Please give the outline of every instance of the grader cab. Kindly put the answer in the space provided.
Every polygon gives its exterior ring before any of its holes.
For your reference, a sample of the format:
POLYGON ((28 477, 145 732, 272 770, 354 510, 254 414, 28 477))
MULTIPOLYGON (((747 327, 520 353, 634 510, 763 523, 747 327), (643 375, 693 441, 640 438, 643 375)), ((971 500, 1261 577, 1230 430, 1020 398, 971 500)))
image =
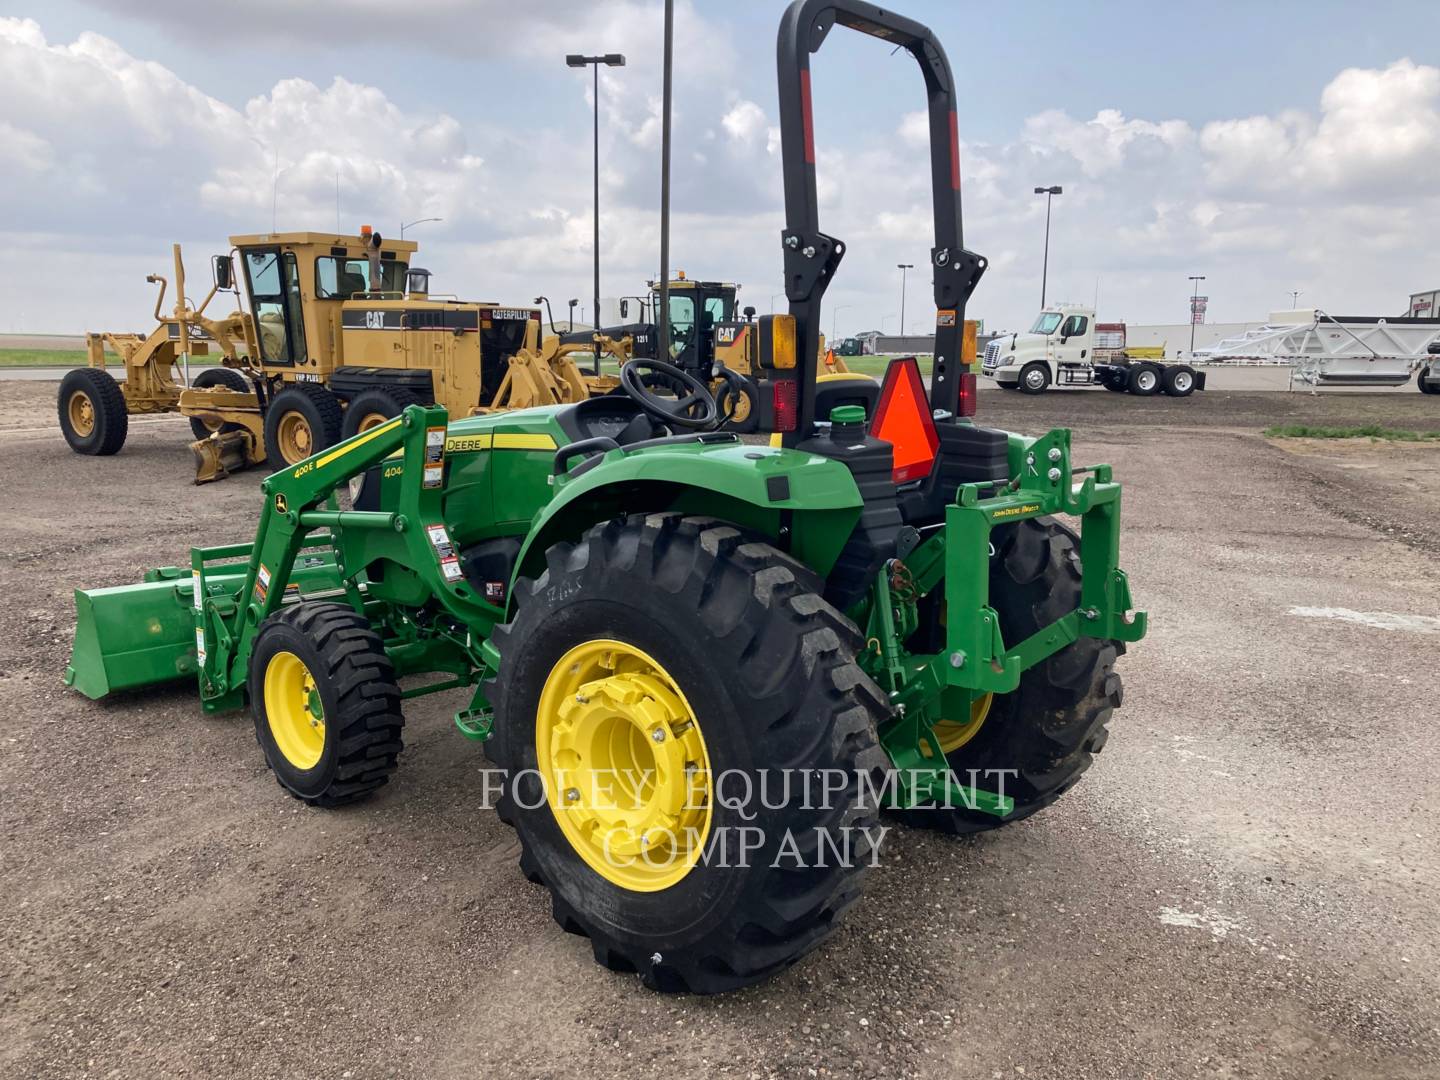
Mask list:
MULTIPOLYGON (((176 412, 191 418, 199 483, 263 461, 277 470, 396 416, 409 404, 441 404, 454 416, 580 400, 615 388, 614 377, 582 375, 571 358, 572 349, 541 333, 539 308, 431 296, 428 272, 412 265, 417 243, 386 240, 366 226, 358 236, 302 232, 234 236, 231 253, 213 258, 213 287, 198 307, 188 303, 180 245, 174 246, 175 300, 172 312, 163 313, 165 279, 151 275, 162 287, 155 311, 158 327, 148 335, 89 334, 90 367, 69 372, 61 386, 59 408, 62 431, 76 453, 113 455, 126 441, 129 414, 176 412), (220 292, 231 292, 244 306, 224 319, 211 319, 206 311, 220 292), (106 370, 106 346, 119 356, 125 372, 123 385, 106 370), (218 359, 222 365, 189 378, 189 366, 218 359)), ((629 342, 606 339, 599 347, 628 360, 629 342)))

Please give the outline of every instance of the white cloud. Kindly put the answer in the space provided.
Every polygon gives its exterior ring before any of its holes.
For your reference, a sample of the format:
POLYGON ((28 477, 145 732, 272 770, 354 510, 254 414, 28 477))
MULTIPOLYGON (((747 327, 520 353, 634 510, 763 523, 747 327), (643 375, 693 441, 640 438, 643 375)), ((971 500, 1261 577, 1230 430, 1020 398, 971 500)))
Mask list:
MULTIPOLYGON (((215 251, 229 232, 267 229, 274 195, 281 228, 333 226, 337 172, 345 227, 367 220, 384 230, 402 214, 446 219, 417 236, 440 288, 500 299, 589 295, 590 189, 588 130, 583 141, 531 119, 523 101, 492 113, 509 119, 463 122, 446 111, 400 104, 383 68, 349 65, 344 77, 285 78, 248 101, 223 101, 224 71, 204 89, 94 33, 51 43, 34 20, 0 19, 0 191, 14 226, 0 237, 11 257, 0 268, 0 329, 11 329, 20 309, 30 330, 136 325, 150 308, 143 272, 161 268, 174 238, 215 251), (72 289, 37 289, 61 275, 72 289)), ((1037 297, 1045 201, 1030 194, 1035 184, 1064 184, 1052 221, 1050 297, 1090 298, 1099 277, 1110 315, 1141 321, 1183 318, 1185 274, 1207 273, 1216 318, 1259 318, 1293 286, 1332 311, 1399 311, 1406 292, 1440 281, 1440 257, 1430 239, 1440 206, 1440 69, 1403 60, 1382 68, 1340 71, 1311 108, 1192 125, 1106 108, 1087 118, 1045 109, 1002 142, 961 144, 966 244, 992 262, 971 309, 997 327, 1028 323, 1037 297)), ((244 21, 222 16, 220 4, 182 7, 177 0, 107 0, 104 7, 200 36, 220 32, 242 53, 283 25, 290 47, 326 26, 330 42, 362 42, 402 32, 443 52, 487 33, 514 43, 518 64, 563 51, 557 31, 627 52, 629 69, 602 72, 602 255, 608 292, 635 291, 656 270, 659 124, 658 19, 643 1, 531 5, 451 0, 409 9, 374 2, 294 4, 258 0, 244 21)), ((713 8, 679 3, 676 50, 688 72, 677 86, 672 240, 675 263, 693 273, 748 282, 745 301, 766 312, 779 278, 780 182, 774 105, 735 76, 754 50, 739 50, 713 8)), ((872 135, 847 129, 818 152, 822 226, 851 247, 828 303, 849 306, 839 329, 874 326, 898 307, 897 261, 915 262, 907 305, 912 325, 929 317, 924 259, 932 243, 927 116, 919 111, 872 135)), ((590 93, 589 75, 558 70, 579 100, 590 93)))

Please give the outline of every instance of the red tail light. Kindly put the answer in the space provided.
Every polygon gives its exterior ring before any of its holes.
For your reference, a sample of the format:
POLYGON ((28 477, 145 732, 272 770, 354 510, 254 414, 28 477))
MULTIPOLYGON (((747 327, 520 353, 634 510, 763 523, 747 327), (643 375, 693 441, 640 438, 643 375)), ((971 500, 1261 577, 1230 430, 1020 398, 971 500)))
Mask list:
POLYGON ((976 374, 969 372, 960 374, 958 415, 962 417, 972 417, 976 415, 977 397, 978 388, 976 374))
POLYGON ((798 383, 790 379, 772 381, 772 405, 774 421, 774 430, 781 432, 791 432, 796 430, 798 425, 798 383))

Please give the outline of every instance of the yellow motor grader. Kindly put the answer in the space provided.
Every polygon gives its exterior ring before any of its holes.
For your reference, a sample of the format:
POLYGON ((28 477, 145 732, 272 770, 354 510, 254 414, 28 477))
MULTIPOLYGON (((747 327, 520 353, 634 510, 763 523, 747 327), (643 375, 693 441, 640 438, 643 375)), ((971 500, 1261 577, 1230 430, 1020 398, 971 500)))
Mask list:
POLYGON ((198 484, 266 460, 273 470, 292 465, 328 446, 397 416, 409 404, 441 404, 454 416, 573 402, 614 389, 616 377, 582 374, 572 358, 576 352, 612 354, 621 364, 632 357, 634 340, 598 335, 579 343, 541 334, 540 308, 465 301, 429 293, 429 272, 412 265, 417 243, 386 240, 365 225, 357 237, 308 231, 234 236, 230 254, 214 256, 212 288, 198 306, 187 297, 181 248, 174 245, 174 307, 165 313, 166 279, 157 275, 156 328, 148 334, 87 334, 90 366, 70 371, 61 384, 58 407, 61 429, 72 450, 87 455, 115 454, 126 440, 129 414, 180 413, 192 420, 198 484), (213 319, 206 312, 221 291, 244 297, 244 309, 213 319), (126 374, 122 384, 106 369, 107 348, 118 356, 126 374), (220 363, 188 378, 192 363, 220 363))

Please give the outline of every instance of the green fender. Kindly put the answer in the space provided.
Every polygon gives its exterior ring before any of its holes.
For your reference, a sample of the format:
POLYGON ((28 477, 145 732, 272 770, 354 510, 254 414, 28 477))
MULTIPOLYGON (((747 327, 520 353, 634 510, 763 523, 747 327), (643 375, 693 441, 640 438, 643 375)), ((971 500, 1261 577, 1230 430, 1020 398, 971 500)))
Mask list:
POLYGON ((669 511, 715 517, 768 538, 823 576, 830 572, 859 516, 863 500, 849 469, 841 462, 799 451, 736 442, 721 444, 686 443, 608 452, 600 463, 573 475, 555 477, 556 495, 536 515, 516 563, 514 578, 538 576, 544 566, 544 552, 556 542, 575 540, 593 524, 627 513, 669 511))

